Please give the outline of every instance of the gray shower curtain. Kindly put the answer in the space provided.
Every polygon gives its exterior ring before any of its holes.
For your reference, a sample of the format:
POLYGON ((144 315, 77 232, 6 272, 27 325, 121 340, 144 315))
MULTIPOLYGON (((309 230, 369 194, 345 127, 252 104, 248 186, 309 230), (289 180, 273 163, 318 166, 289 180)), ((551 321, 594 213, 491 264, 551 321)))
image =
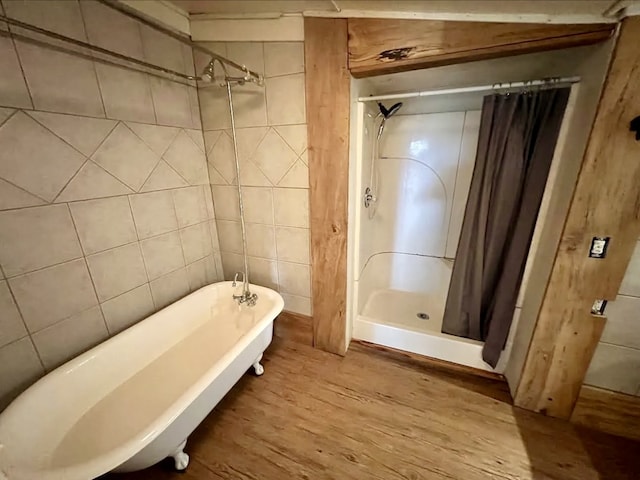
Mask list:
POLYGON ((532 92, 488 96, 484 98, 476 159, 445 310, 442 331, 448 334, 484 341, 483 360, 495 368, 506 341, 515 309, 519 289, 537 216, 570 89, 559 88, 532 92))

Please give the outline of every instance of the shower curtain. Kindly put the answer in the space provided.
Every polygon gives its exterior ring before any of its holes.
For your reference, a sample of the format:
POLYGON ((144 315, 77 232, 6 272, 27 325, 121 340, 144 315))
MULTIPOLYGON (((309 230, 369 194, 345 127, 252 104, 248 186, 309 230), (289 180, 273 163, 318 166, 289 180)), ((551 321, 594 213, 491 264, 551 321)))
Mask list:
POLYGON ((558 88, 531 92, 485 96, 483 101, 477 155, 445 309, 442 332, 458 336, 484 341, 483 360, 495 368, 506 342, 515 308, 520 285, 536 220, 570 89, 558 88))

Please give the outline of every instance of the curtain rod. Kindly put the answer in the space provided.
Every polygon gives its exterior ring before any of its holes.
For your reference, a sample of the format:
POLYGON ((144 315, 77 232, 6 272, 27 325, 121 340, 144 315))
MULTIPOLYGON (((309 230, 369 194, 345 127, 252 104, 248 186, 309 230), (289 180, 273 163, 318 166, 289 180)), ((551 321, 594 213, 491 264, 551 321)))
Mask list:
POLYGON ((573 77, 568 77, 544 79, 521 82, 498 83, 490 85, 475 86, 446 89, 421 91, 396 94, 392 94, 375 96, 359 97, 357 101, 362 102, 398 99, 434 96, 449 94, 488 91, 501 90, 515 88, 555 85, 570 84, 579 83, 580 77, 575 76, 573 77))
MULTIPOLYGON (((204 76, 190 75, 157 65, 82 41, 14 19, 0 13, 0 20, 10 25, 70 44, 108 56, 176 77, 183 80, 203 80, 204 76)), ((263 85, 263 76, 245 67, 214 53, 203 47, 183 38, 167 29, 156 25, 132 13, 128 13, 118 7, 114 7, 111 3, 101 0, 102 3, 162 32, 193 48, 209 55, 212 59, 209 65, 210 68, 213 61, 217 60, 223 64, 228 65, 244 73, 244 77, 228 77, 232 81, 251 81, 259 85, 263 85)), ((26 40, 31 40, 30 38, 9 30, 5 31, 0 30, 0 35, 13 36, 26 40)), ((67 53, 86 58, 86 54, 73 50, 63 49, 67 53)), ((122 67, 133 68, 129 66, 113 63, 122 67)), ((37 43, 44 44, 41 40, 37 43)))
POLYGON ((140 14, 130 7, 121 3, 116 0, 97 0, 101 3, 148 26, 169 36, 192 48, 208 55, 213 59, 217 60, 222 63, 245 73, 245 81, 251 81, 261 86, 264 80, 262 75, 249 69, 245 65, 241 65, 202 46, 194 42, 190 39, 143 17, 140 14))

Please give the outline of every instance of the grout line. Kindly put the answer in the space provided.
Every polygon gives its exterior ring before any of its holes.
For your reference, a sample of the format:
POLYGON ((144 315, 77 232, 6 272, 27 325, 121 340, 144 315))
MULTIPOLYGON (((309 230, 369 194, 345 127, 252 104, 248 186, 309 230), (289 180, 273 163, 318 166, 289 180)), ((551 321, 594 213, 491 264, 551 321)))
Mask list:
POLYGON ((7 28, 10 34, 9 37, 13 46, 14 51, 22 76, 23 81, 28 94, 32 109, 35 109, 35 103, 33 99, 33 95, 31 89, 27 80, 27 76, 24 70, 23 61, 19 53, 16 41, 11 30, 11 26, 7 24, 7 28))
MULTIPOLYGON (((102 91, 101 83, 97 71, 97 62, 93 59, 89 60, 90 61, 94 75, 104 115, 105 119, 107 110, 104 99, 104 95, 102 91)), ((80 14, 85 40, 89 43, 93 44, 89 38, 88 31, 86 25, 85 14, 82 7, 81 2, 78 2, 78 10, 80 14)), ((95 58, 94 54, 89 56, 91 56, 95 58)))
POLYGON ((20 108, 10 107, 1 107, 11 110, 13 110, 13 112, 7 116, 4 120, 0 122, 0 127, 1 127, 7 123, 18 111, 22 111, 21 110, 20 108))
POLYGON ((25 189, 17 185, 3 177, 0 177, 1 180, 37 199, 41 200, 45 204, 37 204, 18 207, 9 208, 5 209, 0 209, 0 211, 22 210, 23 209, 49 205, 50 203, 49 201, 43 198, 36 194, 32 193, 25 189))

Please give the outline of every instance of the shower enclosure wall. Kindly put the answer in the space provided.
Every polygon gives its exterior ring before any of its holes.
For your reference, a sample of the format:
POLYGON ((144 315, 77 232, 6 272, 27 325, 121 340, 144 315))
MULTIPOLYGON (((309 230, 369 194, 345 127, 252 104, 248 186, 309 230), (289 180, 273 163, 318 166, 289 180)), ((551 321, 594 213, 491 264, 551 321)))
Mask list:
POLYGON ((373 162, 380 119, 376 101, 363 101, 367 95, 383 95, 536 80, 552 77, 579 77, 580 83, 574 85, 562 126, 531 246, 509 337, 496 370, 516 378, 536 316, 581 160, 606 68, 611 45, 585 47, 401 73, 353 81, 350 187, 349 287, 348 332, 353 338, 485 370, 492 370, 482 359, 483 343, 441 333, 443 314, 474 166, 483 96, 491 91, 458 93, 431 97, 391 98, 381 102, 388 108, 400 100, 403 107, 387 120, 378 148, 378 156, 373 162), (375 201, 367 209, 364 196, 368 186, 375 201), (526 315, 524 328, 518 327, 523 311, 526 315), (371 175, 372 163, 378 174, 371 175))

